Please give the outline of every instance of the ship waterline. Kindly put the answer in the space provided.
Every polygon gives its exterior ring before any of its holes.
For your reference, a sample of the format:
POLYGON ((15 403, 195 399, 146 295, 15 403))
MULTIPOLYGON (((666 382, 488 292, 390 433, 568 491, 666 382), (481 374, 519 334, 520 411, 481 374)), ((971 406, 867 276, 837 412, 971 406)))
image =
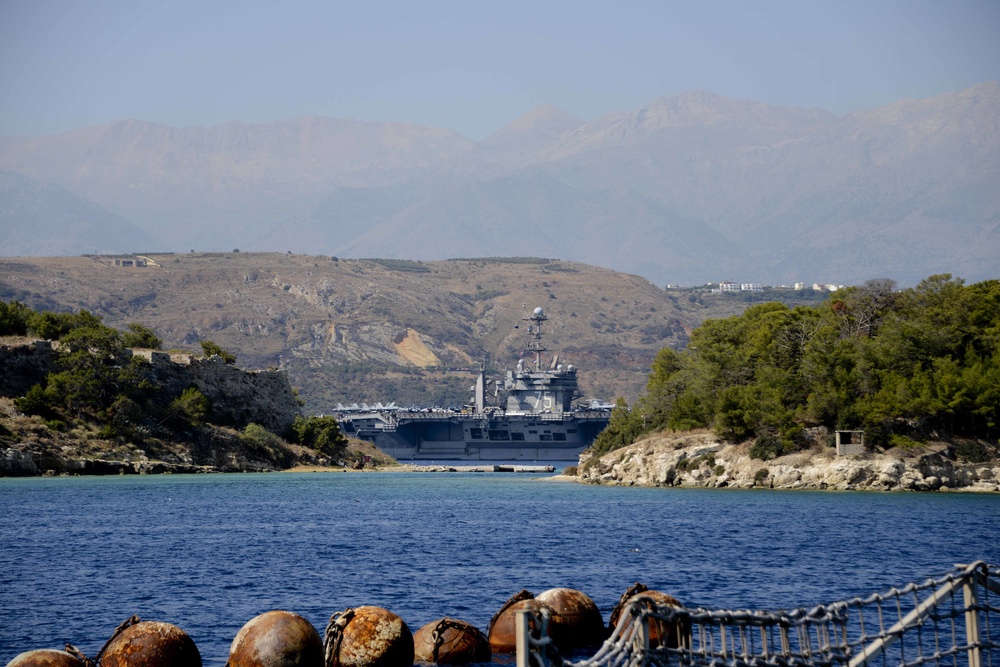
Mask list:
POLYGON ((374 413, 344 417, 340 424, 345 433, 373 442, 382 451, 399 460, 481 460, 566 461, 574 459, 591 444, 608 422, 608 414, 602 411, 575 413, 470 415, 453 413, 374 413))

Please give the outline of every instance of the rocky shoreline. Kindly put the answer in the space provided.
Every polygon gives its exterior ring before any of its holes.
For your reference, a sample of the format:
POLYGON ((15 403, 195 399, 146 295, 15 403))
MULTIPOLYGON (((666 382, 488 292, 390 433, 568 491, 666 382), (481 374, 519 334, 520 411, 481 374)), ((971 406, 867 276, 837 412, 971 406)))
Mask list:
POLYGON ((7 448, 0 450, 0 477, 11 477, 40 476, 47 477, 95 475, 201 474, 245 472, 277 472, 298 473, 321 472, 369 472, 480 473, 509 472, 527 474, 547 474, 555 471, 554 466, 514 465, 422 465, 393 462, 373 462, 353 465, 330 463, 323 465, 308 462, 300 463, 288 468, 281 468, 240 457, 233 457, 230 463, 223 465, 201 465, 144 459, 136 460, 117 460, 93 458, 43 458, 36 452, 28 452, 7 448))
MULTIPOLYGON (((729 444, 708 431, 682 434, 653 434, 625 448, 607 453, 592 463, 587 453, 581 455, 577 475, 549 475, 540 479, 617 486, 728 488, 750 488, 859 491, 940 491, 1000 493, 1000 461, 973 463, 959 461, 950 455, 947 443, 933 443, 917 448, 837 458, 834 448, 817 447, 767 461, 751 458, 748 444, 729 444)), ((140 451, 121 459, 87 456, 57 456, 51 452, 27 451, 15 448, 0 448, 0 476, 42 476, 184 474, 251 472, 467 472, 478 466, 417 465, 386 460, 367 449, 357 457, 368 460, 364 465, 343 466, 302 456, 290 467, 277 466, 274 462, 245 456, 246 452, 227 451, 224 456, 212 456, 213 464, 150 459, 140 451)), ((529 468, 515 472, 549 472, 529 468)))
POLYGON ((653 434, 627 447, 607 453, 595 462, 588 462, 589 456, 585 454, 580 457, 578 480, 584 483, 625 486, 739 488, 894 491, 939 491, 1000 492, 1000 461, 970 463, 958 461, 951 457, 947 443, 933 443, 910 449, 843 457, 837 457, 834 448, 819 447, 766 461, 750 458, 748 444, 733 445, 708 432, 677 434, 653 434))
POLYGON ((237 472, 269 472, 278 470, 271 462, 247 459, 241 456, 234 456, 226 463, 219 465, 201 465, 193 463, 162 461, 140 456, 129 460, 86 457, 65 457, 4 447, 0 452, 0 477, 109 475, 186 474, 237 472))

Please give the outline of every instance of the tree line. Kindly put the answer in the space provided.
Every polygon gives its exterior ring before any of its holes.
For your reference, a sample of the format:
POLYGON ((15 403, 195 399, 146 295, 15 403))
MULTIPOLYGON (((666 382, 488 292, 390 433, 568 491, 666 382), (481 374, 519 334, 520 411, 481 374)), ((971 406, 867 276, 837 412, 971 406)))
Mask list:
POLYGON ((710 428, 720 437, 737 442, 753 441, 752 454, 764 460, 808 446, 807 428, 864 429, 867 442, 875 447, 906 446, 931 437, 997 438, 1000 415, 1000 280, 990 280, 970 285, 946 273, 927 278, 914 288, 897 291, 895 281, 879 279, 833 293, 820 305, 789 308, 777 302, 754 305, 738 316, 707 321, 693 331, 686 350, 661 349, 653 362, 645 393, 631 409, 619 399, 607 429, 601 433, 590 451, 597 455, 630 444, 647 431, 710 428))

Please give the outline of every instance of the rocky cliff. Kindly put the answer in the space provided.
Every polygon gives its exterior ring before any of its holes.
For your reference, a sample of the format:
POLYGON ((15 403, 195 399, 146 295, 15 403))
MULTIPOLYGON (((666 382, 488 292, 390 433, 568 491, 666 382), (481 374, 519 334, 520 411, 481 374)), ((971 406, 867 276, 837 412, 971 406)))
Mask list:
POLYGON ((143 377, 156 387, 157 400, 166 405, 194 386, 207 398, 209 423, 186 423, 156 418, 151 426, 147 420, 126 433, 111 431, 103 421, 92 416, 66 421, 22 414, 11 399, 22 395, 34 384, 44 383, 47 374, 58 369, 58 342, 5 339, 0 342, 0 476, 55 474, 138 474, 172 472, 179 473, 274 470, 302 463, 315 464, 318 458, 314 450, 285 443, 275 435, 285 433, 301 410, 284 371, 249 371, 238 368, 217 357, 201 358, 149 350, 125 350, 122 364, 137 356, 149 364, 143 377), (263 427, 258 437, 246 437, 242 431, 251 422, 263 427))
MULTIPOLYGON (((252 422, 257 423, 275 433, 283 433, 292 423, 300 408, 285 373, 278 370, 245 370, 223 362, 218 356, 205 358, 184 354, 173 355, 153 350, 126 350, 126 357, 139 357, 150 363, 153 378, 165 401, 173 400, 187 387, 195 387, 210 400, 213 420, 241 428, 252 422)), ((14 397, 21 396, 33 385, 43 382, 47 374, 55 370, 59 343, 41 340, 10 339, 0 345, 0 396, 14 397)))
POLYGON ((258 424, 275 433, 284 433, 301 411, 284 370, 245 370, 226 363, 218 356, 202 358, 184 354, 175 355, 149 350, 138 350, 134 353, 149 360, 158 385, 163 388, 165 395, 179 395, 185 388, 194 386, 208 398, 214 419, 220 423, 232 424, 241 428, 252 422, 258 424))
POLYGON ((0 396, 23 396, 33 385, 43 383, 47 374, 55 369, 55 353, 51 342, 18 337, 0 338, 0 396))
POLYGON ((186 433, 183 441, 168 441, 161 439, 147 439, 138 444, 103 438, 95 431, 77 427, 66 431, 54 431, 46 427, 40 418, 15 414, 8 399, 0 399, 0 428, 6 429, 6 437, 0 439, 0 476, 107 475, 232 472, 264 472, 285 469, 297 465, 330 465, 309 448, 281 443, 276 446, 262 447, 241 437, 241 433, 235 429, 208 425, 186 433))
POLYGON ((884 453, 837 457, 834 449, 820 447, 767 461, 750 458, 748 444, 736 445, 725 442, 707 431, 682 434, 653 434, 628 447, 607 453, 597 461, 588 461, 590 455, 582 454, 579 469, 580 480, 587 483, 628 486, 672 486, 794 489, 952 491, 1000 492, 1000 462, 970 463, 956 460, 946 443, 936 443, 907 450, 894 449, 884 453))

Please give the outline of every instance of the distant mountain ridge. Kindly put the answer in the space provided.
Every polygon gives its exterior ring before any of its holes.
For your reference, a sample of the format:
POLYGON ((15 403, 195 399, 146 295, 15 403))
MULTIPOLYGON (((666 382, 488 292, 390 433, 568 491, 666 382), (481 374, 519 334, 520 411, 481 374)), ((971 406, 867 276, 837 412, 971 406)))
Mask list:
POLYGON ((39 181, 11 172, 0 172, 0 228, 3 232, 0 242, 2 254, 39 256, 57 254, 68 244, 97 253, 123 253, 135 248, 150 247, 154 242, 152 236, 93 202, 72 193, 58 185, 39 181), (59 236, 40 236, 38 231, 47 227, 59 228, 59 236))
MULTIPOLYGON (((788 108, 696 91, 654 100, 635 111, 613 113, 588 123, 551 106, 539 107, 478 143, 452 131, 422 126, 309 117, 268 124, 229 123, 211 128, 174 128, 137 121, 122 121, 45 137, 0 137, 0 169, 57 185, 146 232, 152 250, 227 250, 235 248, 426 260, 463 256, 545 255, 643 275, 653 281, 692 284, 728 279, 779 284, 801 281, 854 283, 883 275, 910 284, 932 273, 948 272, 974 280, 997 277, 1000 244, 1000 84, 989 82, 962 91, 838 116, 823 110, 788 108)), ((52 255, 93 252, 54 223, 39 226, 15 248, 0 239, 0 255, 21 254, 35 242, 52 255)))
POLYGON ((570 132, 584 125, 584 121, 550 105, 544 105, 537 108, 491 135, 482 141, 481 145, 493 150, 501 157, 515 158, 530 150, 537 149, 570 132))

